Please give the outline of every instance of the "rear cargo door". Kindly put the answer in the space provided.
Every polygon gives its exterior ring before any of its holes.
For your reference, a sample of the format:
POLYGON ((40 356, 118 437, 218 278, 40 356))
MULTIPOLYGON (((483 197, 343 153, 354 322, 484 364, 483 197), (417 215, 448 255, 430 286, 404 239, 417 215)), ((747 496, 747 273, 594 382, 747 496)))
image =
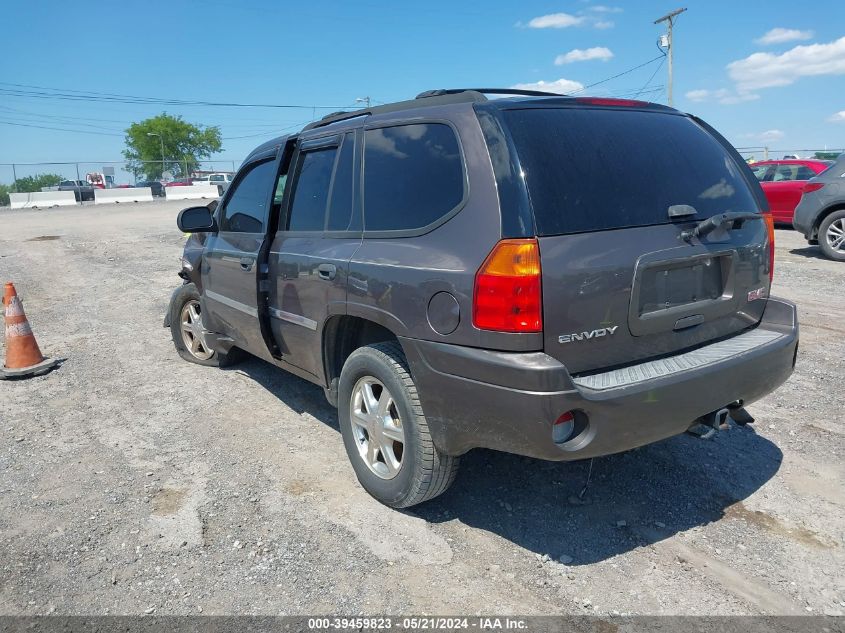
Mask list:
POLYGON ((507 110, 503 114, 518 152, 534 213, 541 254, 545 351, 565 364, 572 374, 594 372, 671 354, 726 337, 755 325, 761 318, 769 285, 767 228, 762 218, 746 221, 732 230, 719 230, 701 239, 682 240, 681 232, 714 215, 728 211, 759 212, 749 171, 713 136, 689 117, 665 112, 619 107, 539 107, 507 110))

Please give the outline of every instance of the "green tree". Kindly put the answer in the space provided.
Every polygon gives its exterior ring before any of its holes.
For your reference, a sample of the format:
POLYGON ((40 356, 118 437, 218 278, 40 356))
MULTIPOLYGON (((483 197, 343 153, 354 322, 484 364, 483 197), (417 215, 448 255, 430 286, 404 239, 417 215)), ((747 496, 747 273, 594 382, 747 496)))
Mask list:
POLYGON ((10 202, 9 194, 11 190, 11 186, 7 185, 0 184, 0 206, 9 206, 10 202))
POLYGON ((19 192, 39 192, 44 187, 50 187, 58 185, 64 178, 57 174, 48 173, 44 174, 37 174, 33 176, 29 176, 17 178, 15 185, 15 190, 19 192))
POLYGON ((168 171, 181 177, 186 177, 199 166, 199 161, 222 149, 222 141, 219 127, 197 125, 184 121, 181 116, 173 116, 163 113, 157 116, 132 124, 126 131, 124 156, 127 160, 127 170, 136 173, 145 173, 149 179, 159 179, 164 171, 168 171), (164 169, 162 169, 162 153, 164 160, 164 169))

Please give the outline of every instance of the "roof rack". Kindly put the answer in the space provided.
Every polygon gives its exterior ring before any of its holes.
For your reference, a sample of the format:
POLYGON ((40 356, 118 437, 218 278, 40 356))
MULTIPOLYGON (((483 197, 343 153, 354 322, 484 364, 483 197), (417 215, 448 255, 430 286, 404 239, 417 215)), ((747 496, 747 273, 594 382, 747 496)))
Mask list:
POLYGON ((329 125, 338 122, 358 117, 399 111, 433 105, 443 105, 453 103, 487 101, 486 97, 478 91, 470 90, 461 90, 447 91, 429 91, 429 93, 440 93, 434 94, 423 93, 414 99, 362 109, 344 112, 335 112, 307 125, 303 130, 304 131, 329 125), (424 94, 427 102, 422 105, 419 100, 424 94))
POLYGON ((559 93, 513 88, 464 88, 460 89, 436 89, 423 92, 417 95, 417 99, 427 98, 444 95, 459 94, 465 92, 472 92, 479 93, 483 95, 490 94, 520 95, 525 96, 540 96, 563 97, 567 96, 559 93))
POLYGON ((509 88, 465 88, 463 89, 438 89, 426 91, 419 94, 413 99, 359 110, 335 112, 305 126, 304 131, 326 126, 338 122, 358 117, 392 112, 433 105, 443 105, 453 103, 487 101, 486 94, 496 94, 530 96, 547 97, 561 97, 566 96, 557 93, 509 88), (421 104, 419 100, 425 100, 426 104, 421 104))

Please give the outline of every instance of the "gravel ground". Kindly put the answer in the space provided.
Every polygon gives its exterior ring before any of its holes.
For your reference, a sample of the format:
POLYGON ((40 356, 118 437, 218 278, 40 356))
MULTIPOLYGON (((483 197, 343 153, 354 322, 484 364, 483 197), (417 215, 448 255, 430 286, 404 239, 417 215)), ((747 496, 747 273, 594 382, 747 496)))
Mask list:
POLYGON ((223 371, 180 361, 162 323, 184 241, 174 222, 180 203, 161 203, 0 212, 0 278, 14 280, 44 353, 68 359, 57 372, 27 381, 0 382, 0 614, 312 614, 316 613, 559 614, 845 614, 845 482, 843 427, 845 265, 825 260, 796 233, 778 230, 775 293, 799 303, 802 337, 796 373, 774 394, 749 408, 758 423, 719 434, 708 442, 685 435, 621 455, 596 460, 585 503, 577 503, 588 463, 550 463, 482 450, 467 454, 456 484, 443 497, 404 513, 377 504, 358 486, 342 446, 335 413, 318 388, 255 359, 223 371))

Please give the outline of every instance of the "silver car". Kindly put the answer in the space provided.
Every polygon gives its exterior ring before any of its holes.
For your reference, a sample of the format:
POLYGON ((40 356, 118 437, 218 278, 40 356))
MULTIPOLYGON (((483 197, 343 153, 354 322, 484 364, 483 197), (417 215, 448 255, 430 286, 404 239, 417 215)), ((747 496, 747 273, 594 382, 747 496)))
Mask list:
POLYGON ((802 197, 795 211, 793 223, 794 228, 802 232, 810 244, 818 244, 826 258, 838 261, 845 261, 845 154, 841 154, 832 166, 807 182, 803 189, 802 197))

